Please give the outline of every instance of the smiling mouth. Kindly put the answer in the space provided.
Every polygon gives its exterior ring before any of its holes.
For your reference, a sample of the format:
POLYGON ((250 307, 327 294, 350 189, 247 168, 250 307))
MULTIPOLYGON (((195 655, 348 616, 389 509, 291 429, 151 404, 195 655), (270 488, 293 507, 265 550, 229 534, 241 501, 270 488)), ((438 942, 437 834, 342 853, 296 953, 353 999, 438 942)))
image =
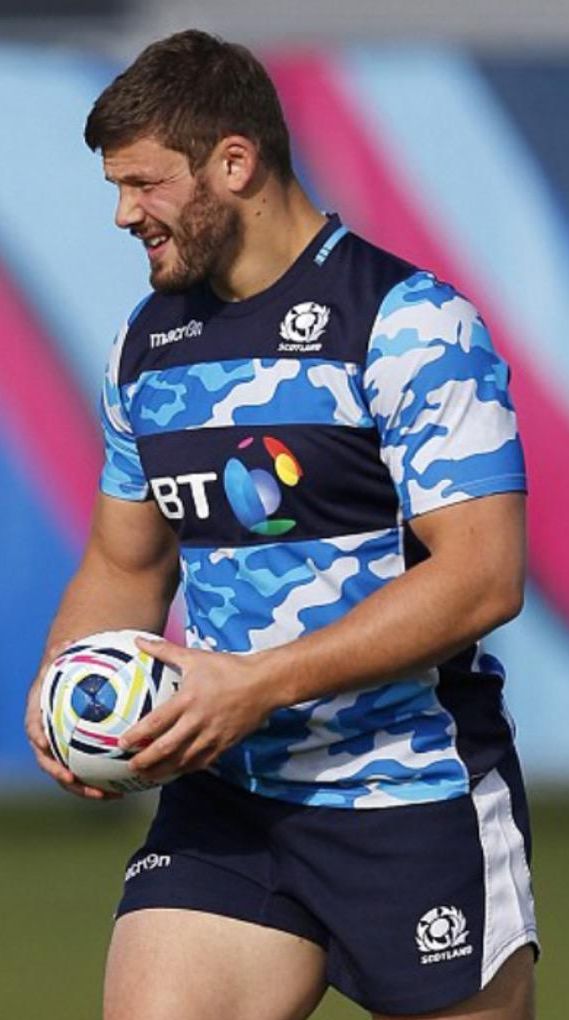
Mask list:
POLYGON ((137 235, 142 242, 150 259, 157 258, 165 249, 171 235, 166 233, 162 233, 145 236, 139 234, 137 235))
POLYGON ((168 235, 158 235, 160 236, 150 238, 144 242, 149 258, 152 260, 156 258, 163 253, 168 243, 169 239, 168 235))

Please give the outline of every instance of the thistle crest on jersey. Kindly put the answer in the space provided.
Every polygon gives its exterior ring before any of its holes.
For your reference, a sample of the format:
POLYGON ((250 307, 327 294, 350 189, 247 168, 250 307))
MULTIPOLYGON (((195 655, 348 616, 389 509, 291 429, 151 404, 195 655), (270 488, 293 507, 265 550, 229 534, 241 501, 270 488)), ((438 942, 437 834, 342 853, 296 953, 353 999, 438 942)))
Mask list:
POLYGON ((280 326, 280 335, 283 339, 296 344, 306 344, 315 342, 321 337, 325 330, 330 317, 330 308, 312 301, 308 301, 296 305, 288 311, 280 326))

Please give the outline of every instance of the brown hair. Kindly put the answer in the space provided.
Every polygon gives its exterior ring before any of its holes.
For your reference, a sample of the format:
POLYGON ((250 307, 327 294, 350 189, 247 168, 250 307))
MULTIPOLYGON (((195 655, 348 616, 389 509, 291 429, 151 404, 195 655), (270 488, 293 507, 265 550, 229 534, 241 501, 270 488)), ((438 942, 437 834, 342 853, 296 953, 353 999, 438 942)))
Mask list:
POLYGON ((193 172, 204 165, 218 141, 231 134, 240 134, 257 143, 261 160, 285 181, 292 176, 289 136, 275 88, 264 68, 245 47, 227 42, 202 31, 188 30, 156 42, 147 47, 127 70, 118 76, 101 94, 95 103, 86 122, 85 141, 92 150, 109 150, 130 144, 142 136, 151 135, 168 147, 186 154, 193 172))

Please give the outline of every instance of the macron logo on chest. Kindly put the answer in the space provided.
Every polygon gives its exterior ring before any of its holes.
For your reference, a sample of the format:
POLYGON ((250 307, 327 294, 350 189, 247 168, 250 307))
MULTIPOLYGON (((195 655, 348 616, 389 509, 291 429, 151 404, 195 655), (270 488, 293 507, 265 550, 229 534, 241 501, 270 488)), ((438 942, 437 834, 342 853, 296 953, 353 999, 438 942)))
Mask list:
POLYGON ((201 336, 203 331, 203 321, 192 319, 185 324, 171 329, 166 332, 149 333, 150 348, 153 349, 157 348, 186 339, 193 339, 201 336))

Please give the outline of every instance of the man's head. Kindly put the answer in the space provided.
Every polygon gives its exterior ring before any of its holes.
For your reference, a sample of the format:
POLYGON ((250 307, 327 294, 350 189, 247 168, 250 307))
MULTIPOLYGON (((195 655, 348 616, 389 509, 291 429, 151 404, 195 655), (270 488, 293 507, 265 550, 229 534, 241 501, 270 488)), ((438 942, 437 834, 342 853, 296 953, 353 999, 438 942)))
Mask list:
POLYGON ((106 174, 120 189, 117 223, 145 241, 151 263, 151 282, 157 289, 178 290, 216 271, 239 248, 240 222, 236 199, 254 186, 253 178, 263 170, 286 185, 292 178, 289 137, 275 89, 261 65, 246 49, 198 31, 187 31, 150 45, 98 98, 86 122, 85 139, 90 148, 103 152, 106 174))

